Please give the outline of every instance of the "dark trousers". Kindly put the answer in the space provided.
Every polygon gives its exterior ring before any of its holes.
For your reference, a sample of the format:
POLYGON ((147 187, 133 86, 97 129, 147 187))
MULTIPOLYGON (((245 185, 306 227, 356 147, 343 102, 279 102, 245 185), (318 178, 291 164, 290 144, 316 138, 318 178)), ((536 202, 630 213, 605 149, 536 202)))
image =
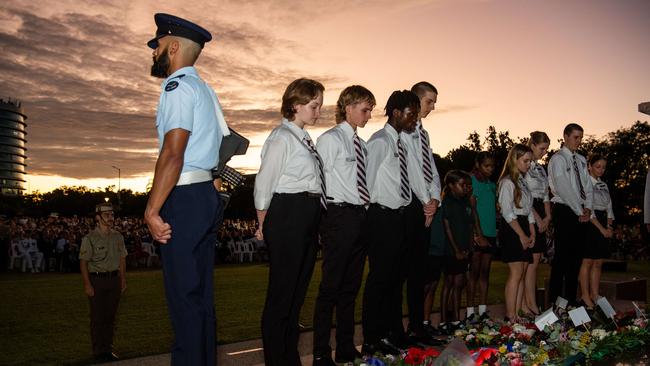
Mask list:
POLYGON ((367 218, 369 271, 364 288, 362 311, 362 319, 364 338, 364 342, 368 344, 377 343, 382 337, 399 337, 403 335, 402 315, 401 266, 404 249, 405 231, 404 225, 405 217, 402 210, 391 210, 382 208, 375 204, 371 204, 368 210, 367 218))
POLYGON ((161 211, 162 219, 171 225, 172 235, 168 243, 160 246, 166 297, 170 316, 175 335, 175 339, 172 348, 172 365, 214 365, 216 361, 216 319, 214 307, 213 278, 214 250, 217 228, 215 224, 220 203, 216 190, 211 181, 189 185, 177 186, 172 190, 161 211))
POLYGON ((401 267, 404 271, 403 276, 407 283, 407 301, 408 307, 409 327, 412 331, 419 332, 423 330, 424 310, 424 291, 429 242, 429 228, 425 228, 425 220, 423 206, 420 201, 414 198, 409 206, 407 206, 405 213, 406 217, 405 230, 406 235, 405 242, 405 251, 401 267))
POLYGON ((362 206, 355 206, 341 207, 330 204, 321 226, 321 239, 323 246, 322 277, 314 312, 314 356, 330 356, 331 350, 329 342, 334 308, 336 308, 336 351, 351 354, 354 348, 353 338, 354 334, 354 314, 355 300, 360 287, 365 261, 365 241, 363 237, 363 228, 366 216, 366 209, 362 206))
POLYGON ((113 337, 115 325, 115 320, 121 293, 120 277, 116 275, 112 277, 95 277, 91 275, 90 282, 94 289, 94 297, 89 297, 90 311, 90 326, 93 355, 99 355, 112 352, 113 337))
POLYGON ((298 351, 299 329, 299 314, 304 301, 315 263, 321 209, 318 197, 310 197, 305 194, 274 194, 263 224, 263 235, 268 248, 270 269, 266 300, 262 316, 262 333, 265 362, 268 366, 301 365, 298 351))
POLYGON ((575 304, 577 294, 578 278, 582 257, 581 251, 584 247, 583 243, 589 223, 580 223, 577 216, 569 206, 562 204, 553 204, 552 217, 554 228, 555 248, 555 252, 552 264, 549 285, 549 301, 554 303, 557 296, 561 296, 569 301, 569 304, 575 304))

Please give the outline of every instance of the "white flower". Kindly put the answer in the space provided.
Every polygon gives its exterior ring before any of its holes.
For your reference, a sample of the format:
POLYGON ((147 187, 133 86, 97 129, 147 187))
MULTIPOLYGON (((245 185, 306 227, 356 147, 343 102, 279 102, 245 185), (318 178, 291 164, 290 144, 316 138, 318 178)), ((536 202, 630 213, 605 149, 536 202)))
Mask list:
POLYGON ((512 346, 513 350, 517 351, 521 348, 522 344, 520 341, 515 341, 512 346))
POLYGON ((598 340, 602 340, 603 339, 609 334, 606 333, 608 332, 603 329, 598 328, 596 329, 595 329, 591 332, 592 336, 598 340))

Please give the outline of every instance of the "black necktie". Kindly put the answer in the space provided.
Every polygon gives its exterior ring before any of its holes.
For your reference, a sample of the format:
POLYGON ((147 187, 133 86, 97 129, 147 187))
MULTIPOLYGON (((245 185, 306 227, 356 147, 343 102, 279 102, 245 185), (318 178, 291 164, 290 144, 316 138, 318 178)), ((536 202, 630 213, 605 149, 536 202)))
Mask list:
POLYGON ((357 186, 360 197, 364 204, 368 204, 370 199, 368 189, 367 190, 366 174, 365 157, 362 148, 360 140, 358 136, 355 131, 353 136, 353 140, 355 149, 357 165, 357 186))
POLYGON ((577 160, 575 154, 573 156, 573 166, 576 176, 577 182, 579 187, 580 197, 583 200, 587 199, 586 198, 585 190, 581 181, 580 174, 578 168, 577 160))
POLYGON ((410 197, 410 185, 408 175, 407 166, 406 153, 402 145, 399 136, 397 142, 399 159, 400 171, 400 197, 407 201, 410 197))

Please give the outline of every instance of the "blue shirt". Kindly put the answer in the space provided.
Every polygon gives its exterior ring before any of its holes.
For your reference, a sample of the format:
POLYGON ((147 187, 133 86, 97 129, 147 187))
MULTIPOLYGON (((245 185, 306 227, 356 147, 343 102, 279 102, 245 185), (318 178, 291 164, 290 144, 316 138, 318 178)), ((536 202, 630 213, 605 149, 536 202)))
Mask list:
POLYGON ((180 128, 190 132, 190 136, 185 151, 182 172, 198 170, 211 170, 217 165, 220 147, 223 135, 218 122, 215 96, 210 88, 198 75, 195 67, 185 67, 178 70, 168 77, 161 85, 161 94, 157 111, 156 125, 161 151, 165 135, 171 130, 180 128))

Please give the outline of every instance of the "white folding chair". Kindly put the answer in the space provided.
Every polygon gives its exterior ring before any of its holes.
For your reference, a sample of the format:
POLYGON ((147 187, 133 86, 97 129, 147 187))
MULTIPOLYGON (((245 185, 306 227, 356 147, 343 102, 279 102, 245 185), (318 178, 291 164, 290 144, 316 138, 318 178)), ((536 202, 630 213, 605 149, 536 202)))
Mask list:
POLYGON ((155 251, 155 247, 154 247, 153 243, 147 242, 142 242, 141 244, 143 252, 147 253, 148 254, 147 261, 147 267, 151 267, 151 263, 153 258, 154 258, 158 259, 158 255, 155 251))
POLYGON ((251 240, 250 239, 243 242, 243 257, 248 256, 248 260, 249 262, 253 262, 253 255, 254 255, 256 251, 253 244, 251 240))
POLYGON ((26 261, 21 254, 18 249, 18 244, 14 242, 12 242, 10 246, 10 254, 8 270, 13 270, 14 266, 16 265, 16 261, 20 261, 21 262, 21 266, 22 272, 25 272, 27 263, 26 261))

